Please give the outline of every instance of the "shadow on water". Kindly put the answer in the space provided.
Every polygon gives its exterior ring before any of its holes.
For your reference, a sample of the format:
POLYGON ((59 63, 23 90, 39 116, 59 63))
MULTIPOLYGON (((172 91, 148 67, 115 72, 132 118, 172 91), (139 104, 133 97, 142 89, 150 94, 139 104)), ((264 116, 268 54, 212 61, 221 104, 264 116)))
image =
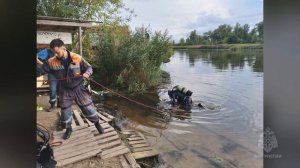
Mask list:
POLYGON ((122 120, 122 126, 141 131, 159 152, 168 167, 258 167, 262 167, 262 149, 258 148, 258 143, 263 127, 263 60, 262 51, 258 50, 254 51, 242 51, 234 52, 223 50, 175 50, 169 62, 162 65, 163 75, 164 79, 157 89, 155 93, 138 96, 131 98, 151 106, 161 108, 169 108, 167 91, 176 85, 180 85, 184 86, 193 92, 192 98, 194 103, 191 113, 187 113, 173 116, 171 120, 167 122, 162 116, 146 108, 116 97, 106 99, 105 104, 116 107, 116 110, 126 119, 122 120), (206 109, 201 109, 196 105, 199 103, 203 104, 206 109))

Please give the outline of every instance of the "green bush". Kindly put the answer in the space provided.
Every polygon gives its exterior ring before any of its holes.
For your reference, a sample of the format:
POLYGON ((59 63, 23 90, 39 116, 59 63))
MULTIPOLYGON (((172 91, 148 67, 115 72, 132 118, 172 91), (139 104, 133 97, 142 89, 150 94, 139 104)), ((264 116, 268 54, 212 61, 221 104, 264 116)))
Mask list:
POLYGON ((94 45, 96 45, 96 51, 91 62, 95 70, 96 79, 102 83, 112 86, 113 88, 134 93, 141 93, 145 92, 150 88, 157 85, 162 80, 160 66, 162 62, 170 58, 173 52, 167 31, 163 32, 156 32, 152 33, 148 28, 141 27, 133 31, 128 31, 128 27, 112 26, 107 27, 103 27, 102 30, 94 35, 94 45))

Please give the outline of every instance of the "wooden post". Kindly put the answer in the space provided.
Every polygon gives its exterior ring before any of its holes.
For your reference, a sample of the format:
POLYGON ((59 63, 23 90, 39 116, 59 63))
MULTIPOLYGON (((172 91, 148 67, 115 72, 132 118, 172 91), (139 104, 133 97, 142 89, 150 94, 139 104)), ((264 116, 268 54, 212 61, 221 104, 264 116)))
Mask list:
POLYGON ((82 57, 82 35, 81 37, 82 33, 81 35, 82 31, 81 33, 81 28, 79 25, 78 29, 78 33, 79 43, 79 52, 81 53, 79 53, 82 57))

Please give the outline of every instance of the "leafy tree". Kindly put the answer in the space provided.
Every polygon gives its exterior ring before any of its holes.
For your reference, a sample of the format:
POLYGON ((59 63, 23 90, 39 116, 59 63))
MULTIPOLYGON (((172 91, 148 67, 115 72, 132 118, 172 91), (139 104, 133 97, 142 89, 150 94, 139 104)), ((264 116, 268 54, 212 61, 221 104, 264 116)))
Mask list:
POLYGON ((234 28, 233 32, 237 39, 237 43, 241 43, 243 40, 244 30, 242 26, 238 23, 237 22, 234 28))
POLYGON ((250 42, 250 38, 248 33, 249 33, 250 26, 247 24, 246 23, 243 27, 243 33, 242 40, 245 44, 246 43, 250 42))
POLYGON ((258 37, 262 42, 263 40, 263 21, 260 22, 256 24, 256 28, 258 33, 258 37))
POLYGON ((213 31, 211 36, 212 40, 216 43, 223 43, 225 42, 225 38, 230 36, 232 29, 232 27, 230 25, 224 24, 222 25, 221 25, 216 29, 213 31))
MULTIPOLYGON (((234 27, 230 25, 226 24, 219 25, 218 28, 214 29, 214 30, 203 33, 203 35, 196 34, 196 30, 191 31, 188 37, 186 38, 185 43, 187 45, 192 45, 203 44, 207 45, 212 44, 223 44, 221 43, 229 44, 248 43, 252 43, 263 42, 263 22, 260 22, 255 25, 255 27, 250 30, 250 28, 249 24, 247 24, 241 25, 240 23, 236 23, 234 27)), ((181 39, 181 42, 178 44, 183 44, 184 39, 181 39)))
POLYGON ((190 32, 189 39, 189 43, 193 45, 199 44, 198 43, 198 39, 197 35, 196 30, 194 30, 190 32))
POLYGON ((250 43, 254 43, 257 42, 258 38, 257 33, 257 31, 255 27, 250 31, 249 35, 250 41, 250 43))
POLYGON ((88 0, 84 1, 80 0, 37 0, 37 15, 45 16, 62 17, 74 19, 93 20, 99 20, 105 23, 123 22, 124 23, 128 22, 134 16, 134 11, 130 9, 125 7, 121 0, 88 0), (126 18, 122 18, 119 14, 121 9, 123 9, 130 13, 126 18))
POLYGON ((185 41, 184 38, 181 38, 179 44, 181 46, 185 45, 185 41))

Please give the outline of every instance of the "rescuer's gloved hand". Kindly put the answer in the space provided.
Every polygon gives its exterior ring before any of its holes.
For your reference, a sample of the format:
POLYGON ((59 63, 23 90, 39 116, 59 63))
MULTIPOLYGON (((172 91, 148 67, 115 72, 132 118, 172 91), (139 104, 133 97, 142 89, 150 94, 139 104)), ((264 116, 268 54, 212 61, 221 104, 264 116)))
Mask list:
POLYGON ((85 79, 89 79, 90 76, 86 73, 84 73, 83 76, 85 79))
POLYGON ((88 91, 91 95, 91 91, 90 82, 88 79, 84 78, 83 85, 88 91))

